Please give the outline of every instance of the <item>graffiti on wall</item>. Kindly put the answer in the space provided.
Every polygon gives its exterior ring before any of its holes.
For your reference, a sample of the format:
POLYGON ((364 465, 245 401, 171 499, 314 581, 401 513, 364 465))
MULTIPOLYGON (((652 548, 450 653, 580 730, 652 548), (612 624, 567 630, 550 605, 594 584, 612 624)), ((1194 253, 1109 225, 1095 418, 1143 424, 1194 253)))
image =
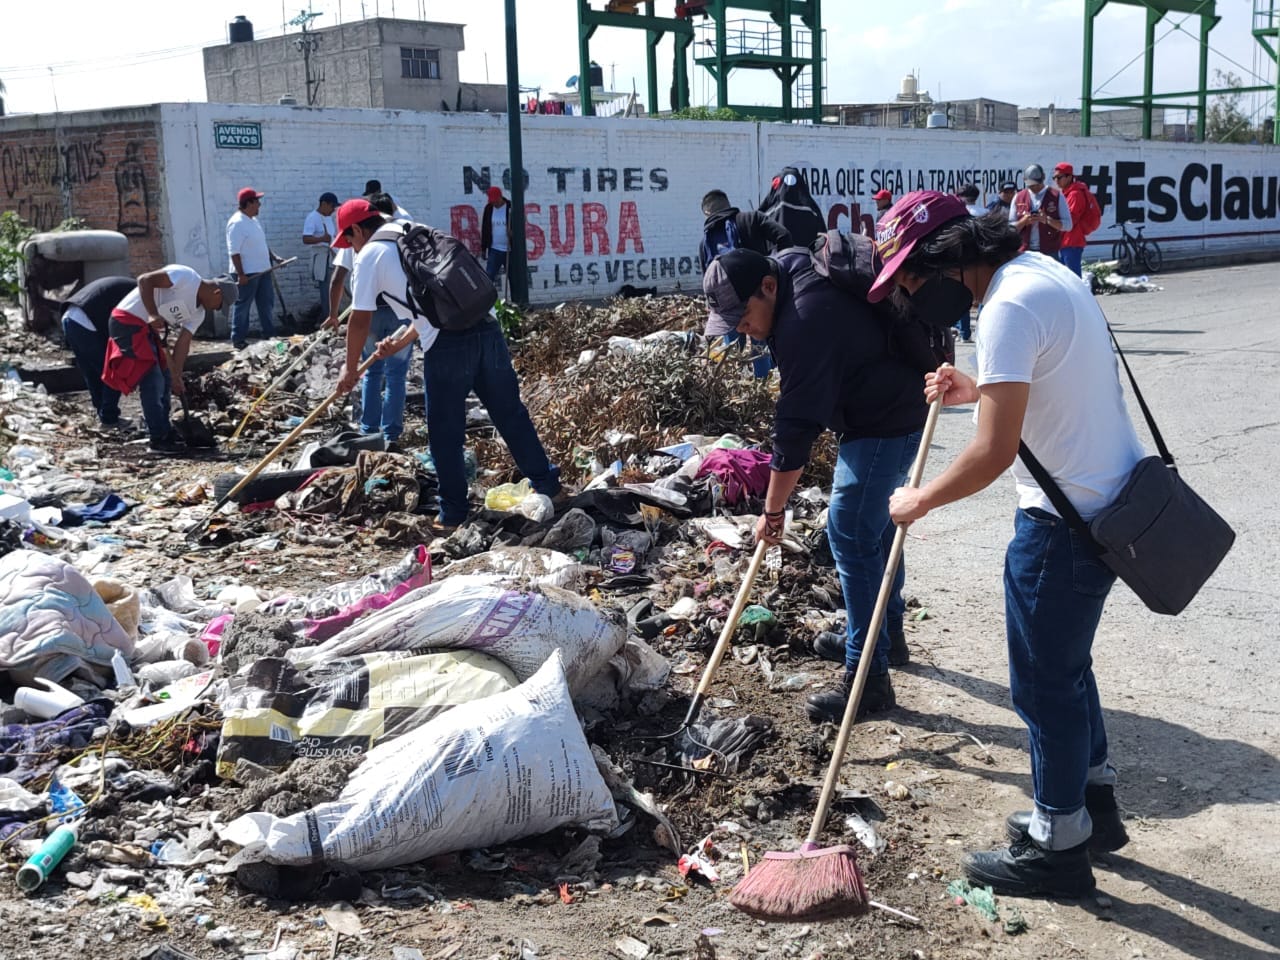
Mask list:
POLYGON ((98 181, 108 162, 100 134, 93 134, 57 143, 6 143, 0 150, 0 178, 8 205, 26 221, 39 230, 51 229, 59 224, 67 214, 66 195, 74 189, 98 181))
MULTIPOLYGON (((549 166, 540 171, 524 171, 527 256, 532 290, 583 286, 611 291, 619 284, 659 282, 694 277, 698 269, 693 242, 690 256, 646 256, 641 197, 668 192, 671 181, 666 167, 549 166)), ((494 184, 510 192, 511 169, 484 165, 462 165, 461 193, 477 199, 450 207, 450 232, 479 254, 485 193, 494 184)))
POLYGON ((142 157, 142 145, 134 140, 126 144, 124 157, 115 169, 115 184, 117 192, 118 210, 116 230, 128 237, 144 237, 150 235, 150 205, 146 172, 142 157))

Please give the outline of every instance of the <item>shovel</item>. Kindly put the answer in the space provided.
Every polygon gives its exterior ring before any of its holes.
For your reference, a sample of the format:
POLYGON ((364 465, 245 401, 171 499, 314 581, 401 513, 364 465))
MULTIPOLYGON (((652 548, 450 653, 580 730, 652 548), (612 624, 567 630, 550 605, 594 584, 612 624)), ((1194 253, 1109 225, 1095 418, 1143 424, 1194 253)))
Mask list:
POLYGON ((671 733, 657 736, 635 738, 644 741, 658 741, 675 739, 690 730, 700 713, 710 686, 737 629, 739 619, 745 607, 751 590, 768 547, 765 541, 761 540, 757 544, 749 566, 718 640, 708 661, 681 725, 671 733))
MULTIPOLYGON (((340 392, 336 389, 312 410, 304 420, 273 448, 236 484, 221 497, 203 520, 186 532, 187 540, 194 540, 205 530, 213 518, 224 505, 229 502, 248 484, 255 478, 327 410, 330 405, 341 398, 340 392)), ((357 379, 364 374, 367 370, 378 358, 375 352, 362 362, 356 372, 357 379)), ((405 335, 408 329, 407 325, 401 327, 391 335, 395 340, 405 335)))
POLYGON ((193 449, 216 449, 217 444, 212 431, 208 424, 198 418, 193 418, 189 406, 186 390, 179 394, 183 413, 183 419, 180 432, 188 448, 193 449))

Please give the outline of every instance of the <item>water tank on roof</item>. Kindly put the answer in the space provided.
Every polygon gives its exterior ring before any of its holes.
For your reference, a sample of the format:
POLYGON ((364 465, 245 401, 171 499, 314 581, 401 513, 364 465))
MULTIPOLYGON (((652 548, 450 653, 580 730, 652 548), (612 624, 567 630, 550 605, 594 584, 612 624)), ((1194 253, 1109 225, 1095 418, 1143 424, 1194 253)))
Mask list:
POLYGON ((243 15, 238 15, 229 25, 229 43, 254 42, 254 36, 253 24, 243 15))
POLYGON ((594 89, 599 88, 603 88, 603 68, 597 62, 591 61, 589 69, 589 75, 590 87, 594 89))
POLYGON ((926 120, 926 129, 946 129, 949 125, 948 117, 946 113, 939 109, 929 114, 926 120))
POLYGON ((900 89, 900 94, 903 99, 915 99, 918 89, 917 80, 914 74, 909 73, 903 78, 900 89))

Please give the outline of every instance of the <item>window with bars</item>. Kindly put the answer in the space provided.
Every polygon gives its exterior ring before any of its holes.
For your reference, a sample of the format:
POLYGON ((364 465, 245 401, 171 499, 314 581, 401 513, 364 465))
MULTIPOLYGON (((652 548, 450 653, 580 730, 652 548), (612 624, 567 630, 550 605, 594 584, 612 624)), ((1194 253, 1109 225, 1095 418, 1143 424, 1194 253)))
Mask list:
POLYGON ((401 47, 402 77, 420 79, 440 80, 439 51, 434 49, 401 47))
POLYGON ((982 104, 983 118, 983 123, 988 127, 994 127, 995 123, 995 104, 982 104))

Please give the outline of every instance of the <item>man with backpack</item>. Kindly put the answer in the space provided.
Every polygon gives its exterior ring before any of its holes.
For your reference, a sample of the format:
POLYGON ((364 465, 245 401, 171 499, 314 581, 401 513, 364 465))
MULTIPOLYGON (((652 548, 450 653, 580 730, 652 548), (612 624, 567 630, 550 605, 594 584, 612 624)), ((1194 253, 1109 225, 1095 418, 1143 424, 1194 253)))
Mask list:
MULTIPOLYGON (((844 664, 840 682, 808 698, 806 710, 812 722, 839 721, 845 709, 872 615, 893 535, 888 515, 888 495, 904 481, 919 444, 927 409, 918 386, 924 370, 937 366, 921 327, 894 329, 900 318, 893 310, 873 310, 865 300, 875 275, 869 238, 848 237, 856 252, 841 257, 852 269, 831 269, 832 258, 825 263, 830 279, 815 271, 816 254, 795 247, 770 257, 743 248, 719 256, 704 274, 704 288, 709 308, 706 336, 719 336, 735 330, 767 342, 780 371, 780 391, 775 409, 770 480, 755 535, 771 544, 782 540, 786 504, 808 462, 813 444, 824 430, 831 429, 841 437, 826 528, 848 613, 844 634, 821 634, 814 643, 815 654, 844 664), (914 352, 899 347, 899 332, 919 331, 914 352), (836 273, 853 274, 853 282, 839 282, 836 273)), ((860 714, 890 709, 897 703, 889 675, 891 631, 900 664, 908 657, 901 631, 904 608, 901 597, 903 574, 900 568, 890 611, 878 637, 860 714)))
MULTIPOLYGON (((703 273, 716 257, 735 249, 748 249, 765 255, 793 246, 791 234, 781 223, 753 210, 743 211, 731 205, 727 196, 722 190, 714 189, 705 194, 701 204, 705 219, 699 255, 700 267, 703 273)), ((752 340, 751 345, 754 354, 753 371, 758 380, 767 377, 773 365, 765 344, 752 340)), ((726 346, 745 346, 747 338, 737 333, 729 333, 722 339, 726 346)))
POLYGON ((1058 259, 1078 276, 1082 276, 1082 259, 1087 236, 1096 230, 1101 224, 1101 211, 1098 201, 1086 184, 1075 178, 1072 164, 1064 162, 1056 165, 1053 179, 1064 200, 1069 213, 1071 225, 1063 235, 1058 254, 1058 259))
POLYGON ((371 318, 379 303, 387 303, 400 320, 413 326, 408 334, 383 340, 375 355, 382 359, 420 340, 425 354, 424 379, 430 451, 436 467, 440 506, 436 532, 445 535, 467 520, 468 488, 464 459, 467 397, 474 389, 518 466, 537 492, 556 498, 560 493, 559 468, 550 462, 522 400, 505 339, 492 309, 497 294, 479 262, 455 239, 423 225, 391 221, 365 198, 347 200, 338 210, 336 248, 350 247, 356 254, 345 363, 337 387, 342 394, 353 389, 371 318))

